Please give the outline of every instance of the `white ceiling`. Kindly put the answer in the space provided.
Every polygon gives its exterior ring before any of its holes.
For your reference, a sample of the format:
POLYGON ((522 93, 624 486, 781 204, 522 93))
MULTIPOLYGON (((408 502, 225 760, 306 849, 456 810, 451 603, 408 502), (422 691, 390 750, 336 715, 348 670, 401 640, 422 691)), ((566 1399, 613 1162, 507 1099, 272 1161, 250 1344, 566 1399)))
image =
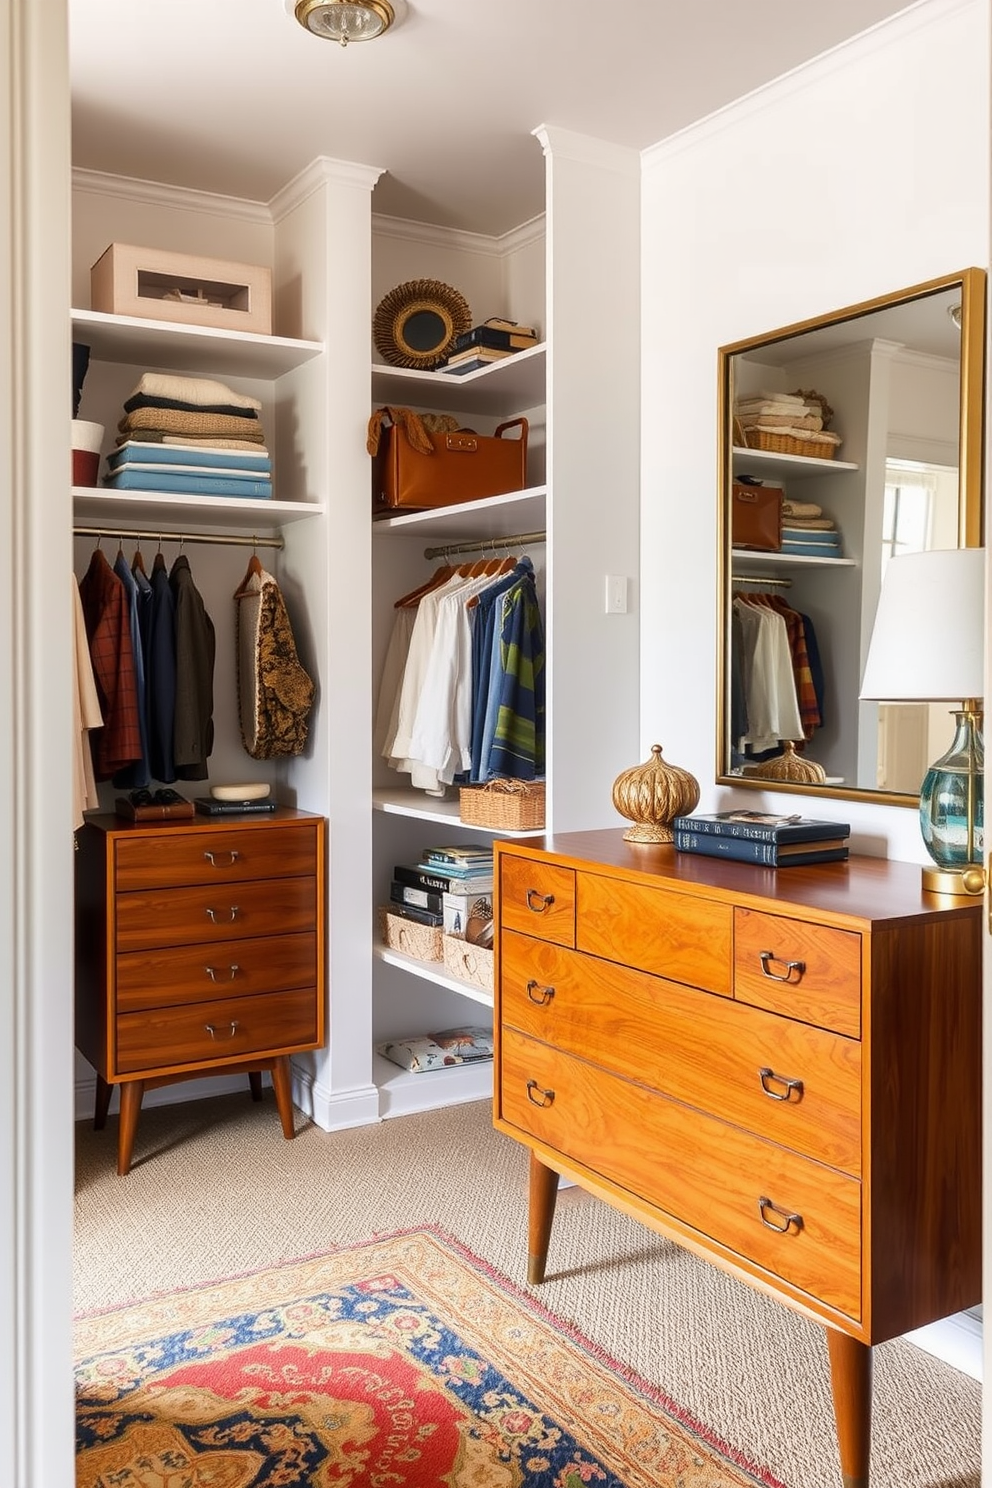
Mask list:
POLYGON ((531 130, 544 122, 640 150, 906 7, 900 0, 637 0, 448 0, 396 0, 397 23, 384 37, 345 48, 308 34, 287 11, 286 0, 69 0, 75 166, 266 201, 316 156, 324 155, 386 168, 373 197, 377 213, 497 235, 535 217, 544 206, 544 160, 531 130))

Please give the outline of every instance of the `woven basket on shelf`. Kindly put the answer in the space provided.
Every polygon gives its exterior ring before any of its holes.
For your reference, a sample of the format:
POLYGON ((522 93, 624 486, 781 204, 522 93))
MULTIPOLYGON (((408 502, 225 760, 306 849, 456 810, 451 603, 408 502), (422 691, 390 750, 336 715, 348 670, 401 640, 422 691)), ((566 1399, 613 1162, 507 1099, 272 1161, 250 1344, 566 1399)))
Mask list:
POLYGON ((823 459, 833 459, 838 446, 834 441, 803 439, 793 435, 751 428, 743 432, 746 447, 767 452, 806 456, 823 459))
POLYGON ((443 958, 446 968, 454 977, 487 990, 492 990, 494 982, 494 951, 450 935, 443 935, 443 958))
POLYGON ((545 823, 545 781, 526 781, 508 778, 497 778, 478 786, 461 787, 459 793, 459 813, 462 824, 511 831, 541 829, 545 823))
POLYGON ((423 924, 392 912, 385 906, 380 906, 378 911, 380 934, 383 943, 389 948, 422 961, 440 962, 444 960, 442 927, 423 924))

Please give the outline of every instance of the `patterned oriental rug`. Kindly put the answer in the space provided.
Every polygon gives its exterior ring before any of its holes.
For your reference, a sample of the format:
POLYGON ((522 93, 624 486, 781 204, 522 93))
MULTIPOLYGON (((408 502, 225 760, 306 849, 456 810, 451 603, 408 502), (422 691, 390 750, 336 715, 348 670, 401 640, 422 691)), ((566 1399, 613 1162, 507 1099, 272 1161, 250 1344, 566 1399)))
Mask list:
POLYGON ((76 1322, 77 1488, 489 1488, 782 1488, 769 1473, 753 1465, 645 1382, 638 1379, 453 1240, 427 1227, 83 1318, 76 1322))

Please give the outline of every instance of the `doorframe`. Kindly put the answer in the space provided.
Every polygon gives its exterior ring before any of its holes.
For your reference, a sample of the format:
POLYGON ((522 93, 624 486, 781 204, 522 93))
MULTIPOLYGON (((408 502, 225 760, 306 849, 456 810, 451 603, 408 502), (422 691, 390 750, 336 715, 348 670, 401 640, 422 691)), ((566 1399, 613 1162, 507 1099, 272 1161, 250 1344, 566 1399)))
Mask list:
POLYGON ((74 1408, 71 1337, 73 1152, 72 971, 72 666, 70 438, 70 99, 67 1, 8 0, 0 29, 0 148, 5 165, 0 197, 0 778, 0 1245, 0 1376, 13 1385, 0 1391, 0 1481, 18 1488, 74 1482, 74 1408))

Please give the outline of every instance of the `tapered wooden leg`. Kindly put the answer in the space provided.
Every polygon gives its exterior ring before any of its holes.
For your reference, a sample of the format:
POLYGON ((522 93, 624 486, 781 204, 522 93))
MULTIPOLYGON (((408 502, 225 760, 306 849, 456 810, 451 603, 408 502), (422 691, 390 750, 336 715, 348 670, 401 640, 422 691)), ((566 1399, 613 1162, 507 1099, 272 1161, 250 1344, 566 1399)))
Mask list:
POLYGON ((290 1061, 288 1056, 280 1056, 274 1059, 272 1070, 272 1078, 276 1101, 284 1136, 287 1140, 293 1138, 295 1131, 291 1087, 290 1061))
POLYGON ((113 1085, 107 1082, 101 1075, 97 1074, 94 1120, 94 1130, 101 1130, 105 1128, 109 1107, 113 1092, 113 1085))
POLYGON ((118 1158, 117 1169, 118 1175, 126 1175, 130 1170, 133 1146, 144 1090, 144 1082, 139 1080, 122 1082, 120 1088, 120 1114, 118 1140, 118 1158))
POLYGON ((252 1101, 259 1102, 263 1099, 262 1076, 262 1071, 249 1071, 249 1082, 252 1101))
POLYGON ((872 1386, 872 1352, 871 1347, 833 1328, 826 1328, 831 1370, 831 1381, 843 1484, 845 1488, 869 1488, 872 1386))
POLYGON ((544 1280, 551 1232, 558 1190, 558 1174, 538 1160, 535 1154, 531 1153, 529 1179, 529 1213, 527 1281, 531 1284, 541 1284, 544 1280))

